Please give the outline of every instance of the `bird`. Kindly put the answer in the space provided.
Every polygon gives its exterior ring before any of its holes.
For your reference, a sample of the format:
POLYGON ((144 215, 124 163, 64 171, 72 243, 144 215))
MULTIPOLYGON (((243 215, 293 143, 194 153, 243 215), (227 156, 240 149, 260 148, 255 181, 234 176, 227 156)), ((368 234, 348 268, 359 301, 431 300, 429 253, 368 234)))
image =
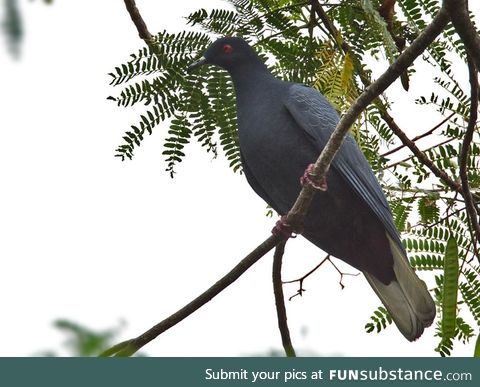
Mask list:
MULTIPOLYGON (((242 37, 222 37, 210 44, 201 58, 189 66, 189 72, 202 65, 214 65, 227 71, 231 77, 235 91, 238 133, 241 162, 246 179, 255 192, 280 215, 286 215, 294 203, 309 175, 309 166, 314 163, 329 139, 340 118, 336 110, 320 92, 306 85, 284 81, 275 77, 253 48, 242 37)), ((362 272, 403 336, 410 341, 416 340, 433 321, 436 313, 436 306, 425 284, 416 274, 409 262, 385 195, 367 160, 361 151, 352 135, 348 134, 338 151, 326 176, 315 195, 304 221, 301 235, 325 252, 344 261, 362 272)))

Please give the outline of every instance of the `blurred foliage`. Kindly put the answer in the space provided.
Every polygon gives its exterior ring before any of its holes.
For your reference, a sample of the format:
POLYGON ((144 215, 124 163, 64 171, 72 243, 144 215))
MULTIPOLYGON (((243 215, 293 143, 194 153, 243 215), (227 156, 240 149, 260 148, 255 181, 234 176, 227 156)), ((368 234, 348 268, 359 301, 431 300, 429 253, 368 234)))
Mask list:
MULTIPOLYGON (((59 319, 54 322, 54 327, 68 337, 67 338, 63 345, 68 351, 70 356, 85 357, 96 356, 106 349, 112 346, 121 329, 124 328, 124 322, 120 323, 119 327, 112 328, 102 331, 93 330, 75 322, 64 319, 59 319)), ((60 356, 53 350, 42 351, 41 355, 46 356, 60 356)))
MULTIPOLYGON (((241 173, 241 166, 236 129, 234 93, 230 79, 223 71, 213 67, 204 67, 194 74, 187 74, 185 70, 217 37, 227 35, 241 36, 251 43, 266 61, 272 72, 282 79, 308 84, 320 90, 339 111, 345 111, 370 81, 373 68, 382 59, 384 66, 395 59, 406 45, 410 44, 437 12, 441 4, 440 0, 397 0, 392 19, 384 20, 379 11, 381 0, 352 0, 315 2, 325 13, 322 19, 312 10, 312 1, 227 0, 225 9, 199 9, 186 17, 188 27, 196 28, 178 33, 161 32, 157 34, 155 48, 142 48, 111 73, 111 84, 124 87, 116 96, 108 97, 121 107, 144 104, 147 110, 124 136, 115 154, 123 160, 131 159, 143 140, 163 121, 169 122, 168 134, 163 144, 168 173, 173 177, 178 165, 186 156, 186 144, 197 142, 215 158, 222 151, 233 170, 241 173)), ((402 160, 393 149, 401 144, 390 129, 383 113, 391 109, 391 102, 383 95, 364 112, 351 131, 378 177, 388 197, 397 227, 402 232, 411 263, 416 270, 435 273, 435 282, 431 285, 438 307, 437 333, 441 341, 437 349, 442 356, 449 355, 455 341, 467 343, 480 328, 480 267, 477 263, 478 249, 465 209, 463 198, 452 191, 413 156, 402 160)), ((445 123, 439 129, 426 131, 432 146, 425 151, 426 155, 453 180, 459 180, 459 157, 470 105, 468 89, 458 74, 467 72, 466 57, 463 45, 450 25, 402 77, 402 85, 408 90, 409 78, 420 77, 431 80, 432 87, 410 98, 432 117, 431 127, 446 118, 445 123)), ((475 132, 468 160, 468 175, 473 193, 480 193, 480 138, 475 132)), ((384 309, 378 308, 365 328, 368 332, 381 331, 390 325, 391 320, 384 309)))
POLYGON ((5 35, 8 49, 10 53, 14 58, 18 58, 20 55, 20 46, 24 35, 23 24, 19 7, 17 0, 4 0, 4 7, 2 25, 2 29, 5 35))
MULTIPOLYGON (((8 49, 12 57, 19 59, 21 52, 21 44, 23 40, 24 34, 23 20, 19 3, 19 0, 4 0, 3 20, 1 21, 2 30, 5 36, 8 49)), ((54 0, 42 0, 46 4, 52 4, 54 0)))

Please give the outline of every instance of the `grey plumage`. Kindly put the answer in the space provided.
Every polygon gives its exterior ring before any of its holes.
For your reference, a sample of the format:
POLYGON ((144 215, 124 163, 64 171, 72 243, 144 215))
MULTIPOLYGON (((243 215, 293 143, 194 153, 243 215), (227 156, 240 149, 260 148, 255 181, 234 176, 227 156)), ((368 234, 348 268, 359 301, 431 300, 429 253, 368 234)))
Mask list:
MULTIPOLYGON (((235 86, 240 147, 243 168, 248 181, 257 194, 281 214, 286 214, 293 204, 301 189, 300 178, 308 165, 315 161, 328 140, 339 119, 337 112, 319 92, 306 86, 282 81, 274 78, 252 48, 241 38, 222 38, 213 43, 206 52, 203 59, 195 65, 214 64, 226 69, 232 77, 235 86)), ((391 315, 398 328, 408 340, 414 340, 422 334, 425 327, 431 324, 435 315, 435 305, 425 285, 416 275, 408 263, 407 256, 395 227, 387 201, 375 176, 352 136, 348 135, 338 152, 327 175, 328 191, 317 193, 305 219, 303 236, 323 250, 361 270, 391 315)))

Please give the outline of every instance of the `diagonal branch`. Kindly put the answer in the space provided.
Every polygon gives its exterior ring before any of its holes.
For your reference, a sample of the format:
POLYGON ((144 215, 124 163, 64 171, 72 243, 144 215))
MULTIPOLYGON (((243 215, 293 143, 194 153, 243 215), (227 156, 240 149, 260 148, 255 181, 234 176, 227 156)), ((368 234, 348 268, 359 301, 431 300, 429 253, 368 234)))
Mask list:
POLYGON ((470 19, 467 2, 466 0, 443 0, 443 6, 447 11, 456 30, 463 42, 466 50, 475 64, 478 72, 480 68, 480 37, 477 32, 475 27, 470 19))
POLYGON ((439 169, 434 163, 423 151, 419 149, 417 145, 411 140, 408 137, 398 126, 395 122, 392 117, 388 116, 386 120, 391 120, 389 125, 393 132, 394 132, 404 145, 408 147, 420 161, 420 162, 431 170, 433 174, 445 182, 446 185, 454 191, 461 193, 462 192, 461 185, 450 178, 447 173, 443 170, 439 169))
MULTIPOLYGON (((446 122, 452 118, 455 114, 456 113, 451 113, 449 116, 444 118, 440 123, 436 125, 432 128, 425 132, 411 139, 411 141, 415 143, 417 141, 430 135, 437 129, 443 125, 446 122)), ((404 144, 402 144, 380 155, 381 157, 385 157, 394 153, 407 146, 404 144)))
MULTIPOLYGON (((383 74, 362 93, 350 107, 341 119, 315 164, 311 174, 313 178, 318 182, 324 179, 333 159, 349 129, 354 123, 363 110, 391 85, 435 39, 443 30, 446 26, 449 20, 446 12, 442 7, 431 23, 425 29, 383 74)), ((315 189, 309 184, 304 186, 297 200, 287 216, 286 223, 301 227, 303 220, 303 210, 310 205, 315 193, 315 189)))
POLYGON ((130 16, 133 22, 136 27, 140 37, 142 39, 149 45, 153 44, 154 38, 149 31, 136 5, 135 0, 125 0, 125 5, 130 16))
POLYGON ((278 324, 282 339, 282 343, 287 357, 295 357, 296 354, 291 341, 289 330, 287 322, 287 317, 284 299, 283 288, 281 277, 282 262, 286 240, 284 240, 278 244, 275 250, 273 262, 272 276, 274 292, 277 314, 278 324))
MULTIPOLYGON (((421 152, 427 157, 425 153, 438 147, 449 143, 455 140, 455 138, 449 138, 439 143, 420 151, 421 152)), ((413 159, 412 158, 416 155, 412 155, 405 158, 387 165, 382 169, 389 169, 408 161, 413 159)), ((460 185, 458 185, 458 189, 461 189, 460 185)), ((412 142, 414 141, 412 140, 408 140, 412 142)), ((421 159, 417 156, 417 158, 421 159)))
POLYGON ((131 356, 141 348, 157 337, 162 333, 169 329, 193 313, 217 295, 236 280, 255 263, 277 245, 281 241, 280 237, 272 235, 256 248, 239 263, 226 275, 207 290, 175 313, 151 328, 144 333, 137 337, 119 344, 103 352, 100 356, 131 356))
MULTIPOLYGON (((410 140, 403 130, 399 127, 392 116, 388 112, 378 94, 374 100, 379 106, 380 115, 392 131, 401 141, 403 146, 408 147, 413 154, 436 176, 445 182, 448 187, 457 192, 461 193, 461 186, 435 165, 416 145, 414 140, 410 140)), ((318 0, 312 0, 312 5, 316 10, 319 17, 326 26, 334 40, 344 52, 348 52, 353 59, 361 80, 367 90, 372 84, 369 78, 357 61, 350 46, 345 41, 338 42, 340 39, 340 35, 324 10, 318 0)), ((442 19, 443 26, 440 31, 445 27, 448 21, 448 16, 443 14, 442 19)), ((442 8, 441 12, 446 13, 442 8)), ((418 41, 417 38, 412 44, 418 41)), ((401 54, 398 59, 403 55, 401 54)))
MULTIPOLYGON (((469 54, 468 56, 468 65, 471 89, 470 108, 470 115, 466 132, 462 145, 460 157, 460 175, 462 186, 463 196, 465 201, 468 217, 476 236, 477 242, 480 242, 480 227, 478 221, 478 217, 469 184, 467 171, 469 151, 477 121, 478 111, 478 99, 479 95, 478 84, 478 77, 476 65, 469 54)), ((476 258, 480 260, 480 256, 476 258)))

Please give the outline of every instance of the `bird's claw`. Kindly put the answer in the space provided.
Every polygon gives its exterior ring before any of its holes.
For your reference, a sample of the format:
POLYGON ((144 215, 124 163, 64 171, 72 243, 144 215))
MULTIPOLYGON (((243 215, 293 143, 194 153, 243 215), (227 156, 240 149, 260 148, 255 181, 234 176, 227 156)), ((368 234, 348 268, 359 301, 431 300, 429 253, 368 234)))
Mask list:
POLYGON ((310 185, 314 188, 321 191, 325 191, 328 189, 326 177, 324 177, 318 182, 316 182, 312 179, 316 179, 314 175, 313 174, 314 164, 310 164, 306 169, 304 175, 300 178, 300 182, 302 186, 306 184, 310 185))
POLYGON ((281 216, 281 217, 276 223, 274 227, 271 231, 273 235, 283 237, 281 238, 287 239, 292 238, 296 238, 298 231, 296 231, 292 225, 286 222, 287 217, 285 216, 281 216))

